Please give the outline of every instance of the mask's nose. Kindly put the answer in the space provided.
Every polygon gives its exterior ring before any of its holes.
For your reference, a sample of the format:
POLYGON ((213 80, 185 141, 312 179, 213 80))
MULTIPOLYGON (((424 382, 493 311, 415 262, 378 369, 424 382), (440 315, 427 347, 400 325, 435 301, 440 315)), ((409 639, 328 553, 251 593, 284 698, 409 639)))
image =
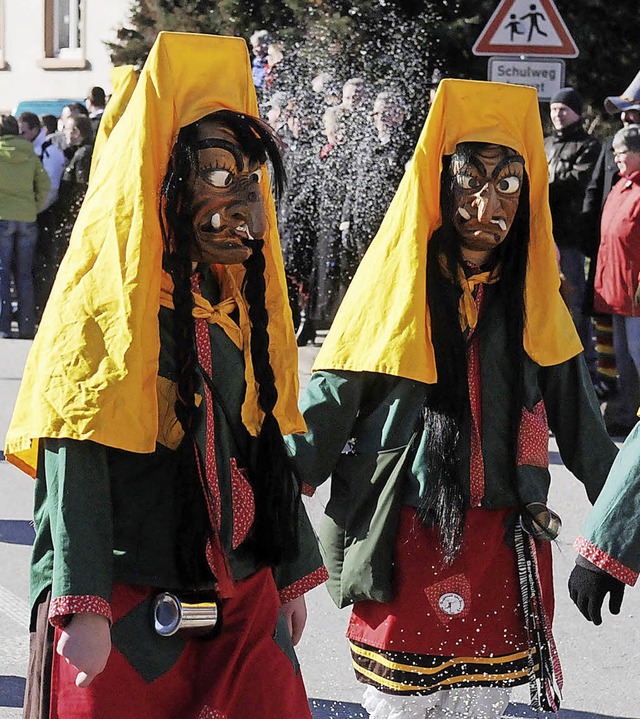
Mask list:
POLYGON ((266 214, 264 199, 259 183, 255 181, 249 181, 239 191, 236 200, 227 210, 230 222, 235 227, 247 226, 251 237, 255 239, 263 239, 267 229, 266 214))
POLYGON ((472 206, 477 208, 478 218, 479 222, 485 222, 491 220, 499 209, 499 202, 496 191, 492 183, 486 183, 476 194, 475 198, 472 203, 472 206))

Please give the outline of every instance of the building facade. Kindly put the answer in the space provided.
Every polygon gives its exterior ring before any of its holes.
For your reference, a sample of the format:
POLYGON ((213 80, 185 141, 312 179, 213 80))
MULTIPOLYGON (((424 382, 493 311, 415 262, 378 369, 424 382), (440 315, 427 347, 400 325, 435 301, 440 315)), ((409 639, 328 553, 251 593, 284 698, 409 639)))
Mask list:
POLYGON ((114 40, 116 28, 126 23, 132 0, 0 0, 0 112, 11 112, 21 100, 68 98, 83 100, 91 86, 100 84, 108 93, 111 89, 110 72, 112 67, 105 42, 114 40))

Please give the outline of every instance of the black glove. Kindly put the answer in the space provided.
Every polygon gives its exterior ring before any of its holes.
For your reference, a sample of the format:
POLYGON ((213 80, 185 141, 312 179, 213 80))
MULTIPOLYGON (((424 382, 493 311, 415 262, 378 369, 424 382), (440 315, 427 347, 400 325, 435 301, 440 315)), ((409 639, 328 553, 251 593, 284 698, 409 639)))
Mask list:
POLYGON ((601 570, 594 565, 588 568, 583 565, 584 561, 575 566, 570 575, 568 582, 569 593, 571 598, 585 618, 597 625, 602 624, 601 609, 606 594, 610 592, 609 605, 610 614, 616 615, 620 613, 624 592, 625 584, 621 581, 601 570))

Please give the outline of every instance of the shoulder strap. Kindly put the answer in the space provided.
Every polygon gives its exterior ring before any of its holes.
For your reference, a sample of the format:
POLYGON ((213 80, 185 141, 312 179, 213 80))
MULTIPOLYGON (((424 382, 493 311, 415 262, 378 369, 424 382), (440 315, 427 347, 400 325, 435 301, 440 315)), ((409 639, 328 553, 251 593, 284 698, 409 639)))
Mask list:
POLYGON ((41 147, 41 151, 39 157, 42 162, 45 156, 49 157, 47 152, 48 148, 52 145, 52 141, 51 139, 47 139, 42 145, 41 147))

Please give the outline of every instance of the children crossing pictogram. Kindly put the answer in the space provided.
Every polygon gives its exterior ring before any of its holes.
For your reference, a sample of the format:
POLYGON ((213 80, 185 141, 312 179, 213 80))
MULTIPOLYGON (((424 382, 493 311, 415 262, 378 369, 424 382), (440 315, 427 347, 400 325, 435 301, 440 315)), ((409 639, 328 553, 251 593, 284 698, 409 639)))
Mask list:
POLYGON ((534 55, 554 57, 577 57, 578 49, 555 5, 553 0, 502 0, 496 9, 473 47, 473 53, 477 55, 534 55))

